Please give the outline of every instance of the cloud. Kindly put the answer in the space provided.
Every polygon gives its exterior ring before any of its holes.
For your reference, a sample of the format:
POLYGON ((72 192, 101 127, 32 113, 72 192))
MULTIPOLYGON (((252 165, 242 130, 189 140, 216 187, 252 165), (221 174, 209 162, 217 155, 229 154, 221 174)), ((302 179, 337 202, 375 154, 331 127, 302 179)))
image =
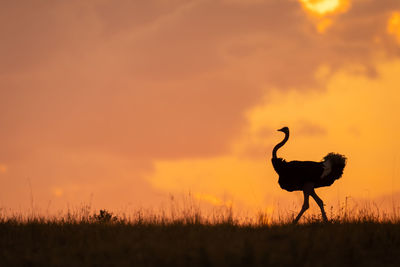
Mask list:
MULTIPOLYGON (((63 197, 68 196, 68 188, 80 187, 89 192, 93 176, 100 175, 106 181, 113 176, 95 171, 108 161, 93 159, 89 166, 80 166, 71 157, 52 161, 58 154, 69 153, 76 155, 100 155, 113 159, 108 171, 124 169, 120 162, 128 160, 134 163, 130 172, 136 183, 148 193, 154 189, 143 178, 142 169, 151 168, 153 163, 161 161, 195 159, 204 160, 226 156, 234 151, 242 155, 260 155, 264 152, 258 147, 270 147, 268 132, 261 127, 248 131, 248 111, 272 100, 273 92, 286 92, 285 98, 296 92, 300 95, 316 91, 324 92, 326 83, 334 74, 350 65, 358 67, 352 71, 378 80, 377 62, 396 59, 400 54, 400 48, 395 38, 387 32, 387 24, 392 13, 400 8, 398 1, 351 1, 351 8, 337 14, 322 35, 315 28, 315 24, 299 1, 166 1, 162 0, 140 1, 71 1, 64 2, 42 0, 34 2, 24 1, 5 3, 0 11, 0 31, 2 38, 0 45, 0 123, 0 161, 18 172, 20 193, 25 195, 24 178, 34 169, 42 187, 63 189, 63 197), (60 179, 60 184, 48 182, 60 179), (63 166, 64 173, 56 172, 63 166), (247 135, 247 141, 240 138, 247 135)), ((326 125, 307 118, 300 118, 310 123, 304 131, 321 137, 326 125)), ((264 129, 272 129, 290 120, 280 117, 279 122, 263 125, 264 129)), ((107 182, 93 190, 107 194, 107 182)), ((117 195, 118 186, 111 190, 117 195)), ((133 192, 126 190, 126 197, 133 192)), ((118 179, 121 184, 127 181, 118 179)))
POLYGON ((375 10, 375 3, 354 2, 351 9, 340 15, 323 37, 310 28, 311 24, 298 1, 256 1, 245 5, 239 1, 194 1, 187 3, 176 1, 168 5, 163 1, 151 1, 144 3, 126 1, 116 5, 108 1, 82 3, 78 1, 65 3, 41 1, 41 4, 10 4, 3 9, 4 20, 11 22, 2 24, 5 40, 2 44, 5 60, 0 63, 3 70, 1 100, 3 114, 0 118, 8 130, 3 139, 15 144, 56 145, 94 149, 140 157, 177 157, 213 155, 226 152, 231 141, 244 125, 243 112, 262 98, 264 87, 286 89, 295 87, 301 90, 322 85, 329 74, 320 79, 315 79, 315 72, 324 64, 333 72, 347 64, 358 63, 366 66, 365 73, 374 75, 374 60, 380 52, 388 56, 397 56, 399 51, 393 40, 386 35, 387 12, 396 4, 392 1, 386 1, 375 10), (18 137, 21 132, 29 132, 31 137, 18 137))
MULTIPOLYGON (((314 136, 323 135, 327 134, 327 130, 321 126, 315 123, 308 121, 303 120, 301 121, 300 121, 296 124, 299 124, 298 128, 298 134, 301 135, 314 136)), ((329 118, 325 118, 328 120, 329 122, 329 118)))

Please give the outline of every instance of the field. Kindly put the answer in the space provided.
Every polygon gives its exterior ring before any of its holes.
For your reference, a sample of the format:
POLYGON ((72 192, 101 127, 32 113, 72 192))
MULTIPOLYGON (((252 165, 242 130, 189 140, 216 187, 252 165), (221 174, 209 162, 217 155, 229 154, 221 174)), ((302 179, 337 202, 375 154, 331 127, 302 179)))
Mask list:
POLYGON ((261 223, 239 223, 229 216, 212 221, 196 217, 184 217, 173 220, 157 217, 144 219, 138 214, 133 219, 119 218, 104 210, 90 216, 81 218, 67 216, 60 218, 4 217, 0 222, 0 266, 217 266, 396 266, 400 265, 400 222, 391 220, 381 221, 366 217, 358 219, 339 219, 324 224, 309 216, 302 224, 294 225, 287 222, 261 223))

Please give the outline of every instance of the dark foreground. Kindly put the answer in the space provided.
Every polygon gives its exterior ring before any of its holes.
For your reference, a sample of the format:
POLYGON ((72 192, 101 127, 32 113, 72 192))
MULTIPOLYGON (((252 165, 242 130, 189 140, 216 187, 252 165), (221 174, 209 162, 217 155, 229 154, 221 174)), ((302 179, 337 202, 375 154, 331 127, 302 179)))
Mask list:
POLYGON ((123 223, 67 223, 35 222, 31 223, 4 222, 0 224, 0 266, 330 266, 400 266, 400 224, 364 223, 350 223, 289 225, 254 227, 246 227, 229 224, 212 225, 210 226, 198 224, 186 225, 181 224, 163 225, 135 225, 123 223))

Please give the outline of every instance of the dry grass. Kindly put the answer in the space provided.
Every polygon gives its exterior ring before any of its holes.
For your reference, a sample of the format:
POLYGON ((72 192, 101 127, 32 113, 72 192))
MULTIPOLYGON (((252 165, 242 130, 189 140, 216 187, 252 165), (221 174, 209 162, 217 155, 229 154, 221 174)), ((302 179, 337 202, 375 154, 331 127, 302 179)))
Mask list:
POLYGON ((93 212, 87 207, 55 217, 43 217, 33 214, 3 214, 0 218, 0 266, 166 266, 291 266, 295 265, 308 266, 398 266, 400 262, 400 225, 398 217, 381 213, 369 207, 331 212, 332 219, 330 223, 321 223, 318 215, 306 215, 301 225, 291 225, 291 216, 277 216, 272 220, 271 215, 260 212, 255 218, 243 218, 235 215, 231 207, 223 207, 212 214, 203 215, 199 209, 189 205, 181 209, 175 208, 171 211, 154 213, 140 210, 128 215, 124 214, 117 216, 106 210, 93 212))

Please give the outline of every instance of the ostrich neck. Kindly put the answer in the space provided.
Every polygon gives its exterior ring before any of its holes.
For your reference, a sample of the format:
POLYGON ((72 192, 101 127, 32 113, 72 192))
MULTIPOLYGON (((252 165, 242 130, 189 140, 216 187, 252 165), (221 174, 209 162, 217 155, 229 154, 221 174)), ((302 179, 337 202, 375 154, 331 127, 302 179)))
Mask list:
POLYGON ((285 138, 279 143, 275 146, 272 153, 273 157, 273 158, 277 158, 277 152, 279 148, 280 148, 288 141, 289 137, 289 133, 285 133, 285 138))

